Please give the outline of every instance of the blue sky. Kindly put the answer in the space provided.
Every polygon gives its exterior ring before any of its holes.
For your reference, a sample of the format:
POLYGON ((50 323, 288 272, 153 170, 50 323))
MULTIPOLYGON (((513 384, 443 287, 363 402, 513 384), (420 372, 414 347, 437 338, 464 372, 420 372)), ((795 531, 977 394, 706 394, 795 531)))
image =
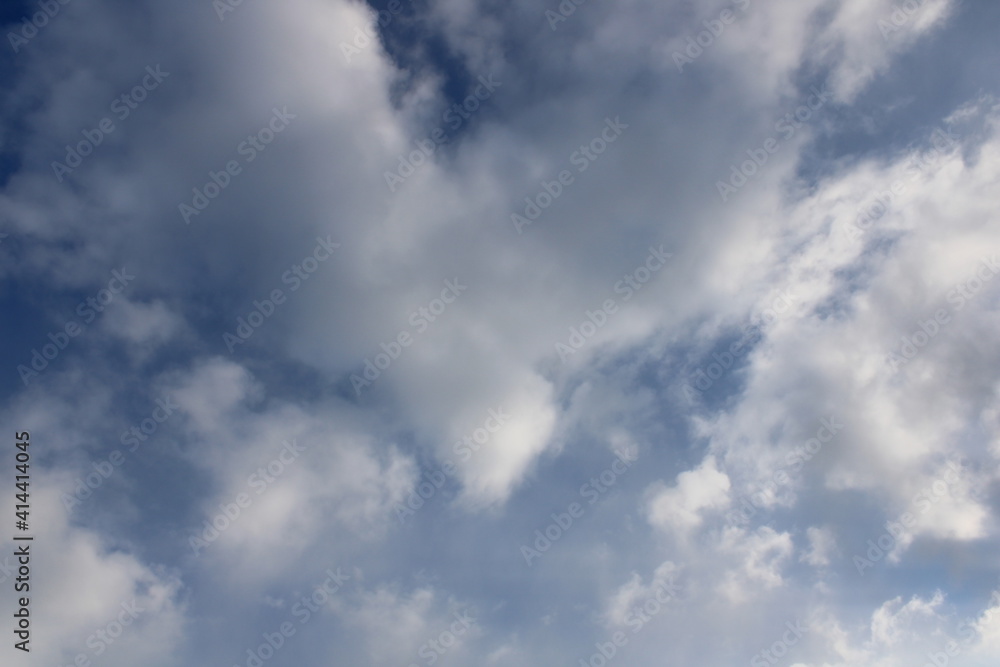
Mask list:
MULTIPOLYGON (((6 4, 0 125, 0 303, 4 309, 0 417, 7 433, 32 433, 33 633, 30 655, 5 645, 5 665, 187 665, 638 665, 863 667, 995 665, 1000 653, 997 462, 1000 457, 1000 270, 997 6, 954 0, 855 0, 569 3, 463 1, 70 2, 6 4)), ((0 551, 0 610, 8 620, 15 610, 9 535, 0 551)), ((1 508, 14 515, 13 482, 1 508)))

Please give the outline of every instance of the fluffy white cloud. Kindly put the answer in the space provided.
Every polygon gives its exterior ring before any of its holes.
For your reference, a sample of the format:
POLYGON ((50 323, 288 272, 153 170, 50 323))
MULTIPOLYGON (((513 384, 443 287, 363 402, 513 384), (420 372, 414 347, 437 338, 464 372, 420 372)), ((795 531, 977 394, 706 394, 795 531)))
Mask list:
POLYGON ((443 664, 535 665, 585 659, 659 587, 682 572, 685 593, 620 648, 622 662, 730 664, 758 659, 799 622, 809 631, 782 656, 799 667, 922 664, 954 640, 962 647, 955 664, 994 664, 996 601, 987 612, 967 592, 994 574, 996 461, 1000 450, 996 196, 1000 154, 995 78, 967 85, 996 53, 969 23, 993 13, 949 0, 757 2, 490 3, 443 0, 396 12, 380 38, 354 43, 376 16, 363 2, 295 0, 284 4, 242 3, 220 21, 211 4, 69 5, 19 54, 1 118, 16 158, 0 193, 2 276, 29 287, 11 297, 15 316, 30 311, 39 325, 11 339, 11 369, 25 362, 123 262, 136 271, 130 290, 28 384, 10 386, 0 418, 10 431, 28 428, 45 440, 37 500, 51 548, 40 560, 44 608, 53 609, 46 660, 65 662, 126 596, 152 609, 107 655, 123 664, 241 661, 327 567, 355 565, 354 578, 276 658, 309 664, 336 651, 351 665, 425 662, 424 646, 443 664), (542 567, 524 568, 518 541, 579 493, 579 484, 623 446, 643 456, 552 548, 542 567), (157 63, 170 75, 62 182, 51 167, 157 63), (124 444, 131 427, 147 437, 86 502, 67 516, 57 498, 124 444), (413 519, 397 522, 395 507, 446 461, 456 466, 413 519), (242 168, 187 225, 181 213, 231 159, 242 168), (674 59, 731 7, 737 17, 678 73, 674 59), (475 607, 482 619, 444 654, 430 647, 464 609, 475 607), (245 141, 266 129, 275 110, 287 109, 289 124, 249 161, 245 141), (476 89, 481 76, 498 83, 455 128, 446 113, 476 89), (969 42, 969 72, 920 70, 969 42), (723 200, 718 188, 763 150, 768 158, 723 200), (788 121, 815 88, 830 92, 801 124, 788 121), (558 350, 586 321, 596 329, 567 359, 558 350), (520 234, 511 221, 530 201, 540 213, 520 234), (861 576, 851 558, 869 551, 871 539, 881 554, 861 576), (409 166, 438 125, 448 139, 409 166), (660 270, 643 268, 653 247, 673 254, 660 270), (320 238, 340 245, 322 262, 313 253, 320 238), (166 421, 153 418, 158 400, 178 405, 166 421), (614 142, 601 135, 609 118, 625 125, 614 142), (231 351, 223 339, 254 321, 231 351), (446 280, 468 286, 445 302, 446 280), (562 169, 574 179, 552 195, 562 169), (885 525, 915 519, 900 535, 885 525))
MULTIPOLYGON (((29 587, 16 596, 6 594, 0 602, 0 612, 12 619, 21 597, 30 599, 30 658, 38 663, 66 664, 83 659, 110 665, 129 665, 138 661, 154 665, 171 665, 171 653, 181 645, 187 622, 184 589, 177 570, 146 559, 132 548, 108 540, 98 528, 76 526, 60 497, 73 493, 76 480, 66 474, 34 473, 29 488, 30 508, 29 519, 31 542, 6 542, 2 557, 5 587, 13 591, 16 576, 29 587), (27 578, 18 573, 23 557, 17 553, 27 545, 27 578)), ((15 516, 13 492, 5 496, 2 507, 6 516, 15 516)), ((37 456, 45 446, 35 432, 28 449, 37 456)), ((11 645, 4 650, 15 651, 11 645)))
POLYGON ((668 488, 659 483, 649 491, 648 510, 650 524, 664 530, 677 530, 682 531, 697 527, 702 523, 702 512, 723 509, 729 504, 730 481, 726 474, 718 470, 715 458, 710 456, 705 459, 697 468, 678 474, 675 485, 668 488))

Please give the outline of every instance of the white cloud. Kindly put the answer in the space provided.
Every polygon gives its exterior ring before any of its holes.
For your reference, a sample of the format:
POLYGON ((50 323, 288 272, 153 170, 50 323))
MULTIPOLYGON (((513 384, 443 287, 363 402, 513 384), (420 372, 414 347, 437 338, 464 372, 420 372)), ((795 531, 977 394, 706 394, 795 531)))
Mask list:
POLYGON ((649 490, 649 498, 647 508, 650 523, 660 529, 683 531, 698 527, 703 521, 702 513, 725 508, 730 502, 729 496, 730 482, 726 474, 718 470, 715 458, 709 455, 696 469, 680 473, 677 477, 675 486, 665 488, 661 483, 649 490))
MULTIPOLYGON (((1000 244, 995 220, 999 151, 996 102, 986 94, 965 105, 957 97, 992 54, 971 31, 976 48, 942 100, 898 98, 888 76, 939 82, 940 72, 917 72, 903 54, 929 49, 926 63, 964 43, 972 9, 950 0, 930 0, 885 39, 877 22, 893 13, 893 0, 754 3, 694 64, 677 74, 669 55, 730 3, 583 3, 553 32, 539 3, 433 2, 421 16, 397 15, 421 40, 392 32, 395 62, 377 40, 347 62, 341 49, 373 15, 361 2, 294 0, 285 4, 245 3, 220 23, 208 4, 70 5, 18 58, 2 135, 16 136, 17 168, 0 192, 5 237, 0 274, 30 286, 11 302, 56 320, 125 260, 138 268, 135 289, 26 390, 15 385, 2 413, 4 425, 45 434, 39 496, 52 541, 39 579, 66 587, 43 600, 53 611, 49 661, 63 661, 124 596, 139 595, 158 618, 114 647, 120 665, 241 659, 228 631, 239 626, 256 639, 316 563, 363 562, 369 581, 336 599, 287 654, 326 655, 344 646, 352 664, 407 664, 451 623, 461 600, 490 607, 483 624, 439 661, 522 666, 571 661, 594 651, 593 620, 612 630, 675 569, 690 587, 682 609, 629 646, 628 664, 659 664, 667 649, 681 662, 716 665, 749 660, 794 616, 811 628, 788 662, 809 667, 914 664, 946 645, 968 595, 913 596, 959 564, 970 582, 982 581, 997 534, 989 487, 996 480, 998 280, 960 301, 949 297, 1000 244), (642 448, 642 463, 557 546, 566 558, 546 575, 510 567, 528 511, 545 518, 588 455, 608 444, 642 448), (142 389, 169 394, 180 410, 72 520, 59 516, 58 494, 148 411, 142 389), (63 184, 49 165, 102 116, 148 62, 161 62, 172 76, 63 184), (395 193, 384 176, 437 123, 462 79, 493 73, 503 85, 395 193), (420 467, 455 459, 454 442, 481 427, 490 408, 511 417, 447 484, 414 522, 399 524, 392 509, 419 481, 420 467), (176 207, 229 160, 278 105, 295 114, 292 124, 187 226, 176 207), (794 309, 771 323, 705 396, 679 399, 687 374, 784 292, 794 295, 794 309), (556 176, 610 116, 630 127, 520 236, 508 217, 556 176), (815 83, 835 96, 725 203, 714 185, 768 137, 815 83), (410 318, 456 276, 470 287, 366 388, 355 393, 349 377, 413 324, 410 318), (907 510, 920 519, 877 569, 856 578, 849 556, 907 510), (568 363, 562 363, 553 346, 608 297, 622 308, 568 363), (276 288, 288 301, 227 358, 221 335, 276 288), (254 501, 195 559, 185 540, 243 492, 254 501), (723 527, 725 511, 782 470, 790 474, 745 527, 723 527), (338 252, 294 292, 281 276, 309 252, 319 234, 342 243, 338 252), (628 302, 614 286, 661 242, 675 256, 628 302), (895 370, 887 360, 943 307, 952 316, 912 358, 895 370), (799 469, 788 461, 832 414, 846 427, 799 469), (286 440, 306 447, 258 496, 250 476, 280 456, 286 440), (932 488, 953 462, 959 476, 922 511, 914 496, 932 488), (883 215, 861 230, 857 216, 898 181, 883 215), (939 151, 930 123, 940 115, 957 143, 939 151), (886 152, 886 144, 917 133, 911 147, 886 152), (149 551, 176 565, 181 574, 154 566, 149 551)), ((975 643, 963 644, 962 659, 988 664, 997 647, 994 615, 975 613, 975 643)))
POLYGON ((821 567, 829 565, 831 561, 831 556, 837 552, 836 543, 836 536, 830 528, 826 527, 816 527, 815 526, 807 528, 807 536, 809 544, 809 548, 807 552, 803 553, 801 560, 815 567, 821 567))
POLYGON ((183 321, 161 301, 154 301, 147 304, 125 301, 108 310, 107 317, 102 320, 102 324, 112 334, 134 344, 156 346, 161 345, 175 335, 183 325, 183 321))
MULTIPOLYGON (((30 489, 29 535, 35 537, 33 542, 9 542, 4 549, 4 558, 27 543, 29 550, 29 589, 20 591, 30 600, 31 620, 30 656, 39 663, 68 664, 82 654, 86 659, 114 666, 134 664, 168 665, 173 661, 170 655, 182 644, 187 624, 183 584, 176 571, 154 562, 147 562, 139 554, 107 539, 99 530, 75 525, 60 500, 61 494, 72 493, 75 480, 68 475, 39 473, 32 474, 30 489)), ((6 618, 13 618, 17 598, 6 594, 0 602, 0 608, 6 618)), ((2 507, 6 515, 14 516, 14 498, 12 493, 5 497, 2 507)), ((44 445, 35 432, 29 449, 37 454, 44 445)), ((15 575, 18 567, 18 557, 9 555, 15 575)), ((13 578, 4 585, 14 586, 13 578)))
POLYGON ((758 588, 771 589, 784 583, 782 572, 794 549, 790 534, 778 532, 765 526, 751 533, 740 528, 725 528, 720 536, 718 548, 724 553, 732 557, 732 562, 739 563, 735 567, 731 567, 717 587, 718 591, 735 603, 743 602, 751 598, 758 588))

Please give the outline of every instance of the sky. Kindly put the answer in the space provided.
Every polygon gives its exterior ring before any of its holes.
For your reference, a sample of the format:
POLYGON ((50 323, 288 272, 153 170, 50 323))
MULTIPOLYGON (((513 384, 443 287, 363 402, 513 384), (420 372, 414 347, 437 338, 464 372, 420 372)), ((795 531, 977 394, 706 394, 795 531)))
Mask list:
POLYGON ((1000 657, 1000 297, 998 4, 977 0, 618 0, 389 0, 32 1, 4 3, 0 74, 0 419, 3 435, 0 570, 4 666, 379 667, 454 666, 993 667, 1000 657), (26 529, 17 515, 18 452, 30 459, 26 529), (25 590, 18 571, 24 535, 32 537, 25 590))

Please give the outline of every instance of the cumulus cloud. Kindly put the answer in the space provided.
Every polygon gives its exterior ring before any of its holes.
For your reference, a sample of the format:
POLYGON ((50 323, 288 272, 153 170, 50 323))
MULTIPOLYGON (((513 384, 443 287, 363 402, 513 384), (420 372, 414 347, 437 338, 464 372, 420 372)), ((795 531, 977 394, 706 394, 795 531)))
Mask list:
POLYGON ((696 469, 679 474, 675 485, 668 488, 660 486, 651 490, 648 505, 649 519, 651 524, 664 530, 685 530, 696 527, 702 523, 701 512, 722 509, 728 505, 730 484, 729 479, 724 473, 719 471, 714 457, 707 457, 696 469))
MULTIPOLYGON (((611 650, 626 663, 772 664, 767 655, 800 667, 923 664, 940 655, 970 667, 996 663, 998 605, 984 593, 996 579, 996 462, 1000 454, 996 189, 1000 158, 993 8, 950 0, 658 3, 295 0, 281 4, 215 2, 66 4, 8 53, 0 126, 0 251, 9 374, 0 415, 7 432, 32 432, 32 501, 38 540, 37 659, 68 664, 132 599, 146 610, 106 652, 107 664, 248 664, 263 640, 281 663, 319 664, 335 653, 346 664, 570 664, 611 650), (636 460, 527 568, 518 549, 527 534, 561 517, 621 450, 636 460), (351 577, 310 609, 318 585, 340 567, 351 577), (279 649, 266 643, 286 620, 295 628, 279 649), (669 603, 648 603, 679 581, 669 603), (136 276, 118 289, 114 271, 136 276)), ((12 35, 26 30, 19 14, 4 18, 12 35)))

